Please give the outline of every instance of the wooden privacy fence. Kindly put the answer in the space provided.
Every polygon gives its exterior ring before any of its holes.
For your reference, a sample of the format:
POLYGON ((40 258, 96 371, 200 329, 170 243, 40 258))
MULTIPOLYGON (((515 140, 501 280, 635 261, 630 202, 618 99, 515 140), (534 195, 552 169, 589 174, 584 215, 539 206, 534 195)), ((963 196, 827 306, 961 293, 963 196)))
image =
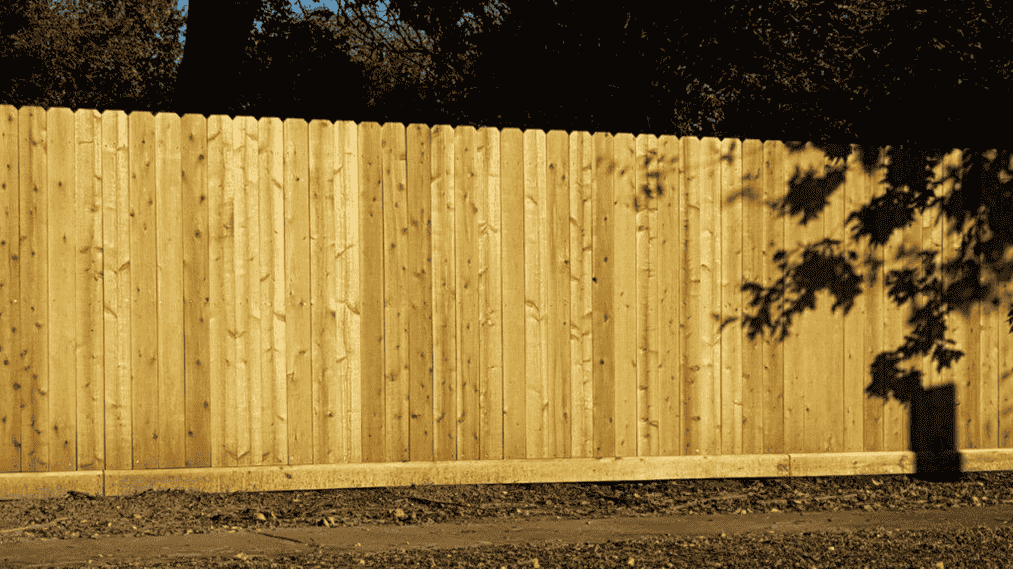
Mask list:
MULTIPOLYGON (((910 471, 906 408, 864 395, 873 356, 902 342, 906 314, 884 295, 882 273, 908 262, 895 256, 904 243, 951 251, 957 243, 929 213, 887 246, 877 285, 844 317, 821 293, 816 310, 797 319, 785 344, 747 338, 739 320, 750 296, 739 289, 746 279, 770 284, 779 274, 771 258, 776 250, 833 237, 863 255, 868 243, 852 244, 843 220, 883 188, 849 156, 845 181, 816 220, 804 225, 770 207, 791 188, 818 192, 830 163, 820 151, 768 141, 439 126, 238 118, 0 106, 0 157, 4 165, 0 248, 0 472, 69 473, 81 476, 4 475, 5 493, 24 494, 62 482, 112 493, 156 485, 225 489, 269 489, 390 484, 745 476, 910 471)), ((1000 310, 947 317, 966 360, 940 374, 925 360, 926 385, 956 384, 959 449, 1007 449, 1013 446, 1011 347, 1000 310)), ((996 450, 978 460, 980 468, 1006 468, 1009 455, 996 450)))

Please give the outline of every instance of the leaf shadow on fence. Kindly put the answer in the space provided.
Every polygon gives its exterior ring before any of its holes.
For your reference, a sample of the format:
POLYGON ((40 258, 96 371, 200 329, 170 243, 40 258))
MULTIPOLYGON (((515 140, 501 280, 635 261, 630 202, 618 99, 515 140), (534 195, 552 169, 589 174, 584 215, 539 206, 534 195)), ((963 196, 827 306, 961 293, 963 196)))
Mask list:
MULTIPOLYGON (((940 163, 948 150, 940 148, 813 145, 829 158, 824 174, 797 171, 789 181, 785 198, 764 204, 780 216, 800 216, 802 226, 817 218, 829 204, 828 197, 843 186, 851 152, 858 152, 856 161, 867 176, 885 168, 886 191, 846 217, 855 243, 868 235, 870 245, 863 260, 839 240, 824 239, 792 251, 778 250, 772 257, 782 275, 769 287, 749 281, 740 289, 752 294, 753 314, 743 314, 742 325, 751 341, 769 329, 779 343, 785 340, 794 316, 815 307, 816 294, 825 290, 834 296, 833 313, 840 307, 847 315, 865 286, 875 287, 877 270, 885 263, 874 254, 889 241, 891 235, 911 224, 921 212, 937 207, 936 224, 945 215, 948 239, 960 239, 960 247, 950 259, 936 263, 937 251, 901 247, 897 257, 916 261, 918 268, 886 271, 885 282, 889 296, 898 307, 912 303, 907 334, 899 348, 881 351, 869 366, 870 381, 865 394, 886 400, 891 397, 906 405, 910 414, 909 449, 916 453, 916 477, 933 480, 952 480, 962 475, 962 459, 956 448, 956 390, 953 383, 923 388, 921 369, 901 369, 898 364, 930 354, 939 372, 957 362, 965 353, 947 346, 956 344, 947 337, 945 316, 953 311, 970 317, 973 305, 1013 305, 1005 288, 1013 274, 1013 262, 1005 255, 1013 245, 1010 150, 964 150, 962 164, 943 168, 941 179, 935 180, 930 167, 940 163), (938 197, 933 190, 951 179, 954 183, 949 192, 938 197)), ((738 198, 758 200, 755 188, 744 188, 738 198)), ((802 151, 804 143, 785 143, 791 153, 802 151)), ((1013 334, 1013 307, 1006 315, 1013 334)), ((1012 433, 999 433, 1000 445, 1012 433)))

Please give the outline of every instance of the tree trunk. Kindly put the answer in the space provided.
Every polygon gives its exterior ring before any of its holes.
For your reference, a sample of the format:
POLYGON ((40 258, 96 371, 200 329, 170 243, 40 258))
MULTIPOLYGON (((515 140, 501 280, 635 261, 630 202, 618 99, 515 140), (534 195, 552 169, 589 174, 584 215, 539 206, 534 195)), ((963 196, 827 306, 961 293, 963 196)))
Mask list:
POLYGON ((181 116, 186 113, 196 113, 208 116, 215 114, 233 114, 239 82, 238 71, 243 60, 246 41, 251 32, 260 0, 194 0, 189 5, 184 52, 177 76, 173 111, 181 116))

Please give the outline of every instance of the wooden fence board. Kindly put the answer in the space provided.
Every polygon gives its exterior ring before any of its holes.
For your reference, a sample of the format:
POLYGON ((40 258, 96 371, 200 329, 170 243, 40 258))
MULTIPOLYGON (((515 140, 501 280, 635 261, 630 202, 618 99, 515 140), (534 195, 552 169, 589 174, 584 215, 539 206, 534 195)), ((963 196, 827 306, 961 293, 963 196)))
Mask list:
MULTIPOLYGON (((700 138, 685 137, 681 139, 684 174, 680 206, 680 225, 685 228, 685 239, 681 244, 684 249, 683 262, 680 272, 680 280, 684 288, 682 297, 683 309, 683 325, 681 342, 682 412, 682 455, 699 454, 703 435, 701 418, 705 413, 702 386, 704 375, 703 365, 707 355, 703 351, 701 316, 705 303, 702 279, 703 266, 702 257, 705 240, 709 244, 709 235, 705 236, 702 230, 702 200, 703 160, 700 138), (690 355, 698 355, 699 359, 690 355)), ((709 298, 709 287, 705 296, 709 298)))
POLYGON ((232 213, 231 251, 229 255, 232 269, 229 296, 229 343, 233 354, 230 359, 232 372, 230 386, 234 395, 230 418, 235 441, 234 452, 237 466, 249 466, 251 462, 251 433, 252 415, 249 400, 250 394, 248 368, 247 338, 249 306, 245 291, 248 280, 246 259, 248 246, 246 200, 246 138, 244 117, 237 117, 231 120, 231 133, 227 198, 232 213))
MULTIPOLYGON (((840 397, 840 386, 834 381, 836 359, 832 352, 835 346, 830 346, 829 324, 813 311, 798 316, 790 333, 797 336, 800 341, 793 343, 791 377, 801 396, 794 401, 802 416, 801 451, 805 453, 826 453, 833 443, 834 433, 834 421, 826 393, 832 393, 840 397), (811 362, 829 358, 826 365, 814 368, 811 362)), ((812 148, 812 144, 807 144, 792 156, 791 164, 797 164, 788 174, 798 185, 796 191, 801 190, 803 195, 811 195, 817 184, 816 179, 825 176, 825 162, 822 153, 812 148)), ((794 239, 789 240, 785 229, 785 246, 798 249, 796 255, 800 255, 803 245, 818 243, 826 237, 826 210, 822 214, 812 218, 801 228, 797 224, 803 220, 795 217, 788 220, 794 239)), ((827 310, 829 295, 825 290, 814 295, 816 311, 827 310)))
POLYGON ((221 239, 221 265, 223 277, 221 284, 222 317, 225 333, 223 340, 224 368, 224 384, 223 399, 225 410, 224 425, 225 463, 229 466, 238 466, 243 452, 242 445, 244 437, 249 437, 244 425, 249 421, 242 413, 242 398, 248 392, 239 389, 237 358, 236 271, 235 257, 237 225, 236 204, 236 194, 238 187, 236 162, 235 121, 224 116, 221 121, 223 180, 219 222, 224 229, 221 239))
MULTIPOLYGON (((786 452, 808 452, 808 448, 815 448, 817 444, 813 414, 817 410, 807 411, 807 407, 811 402, 806 399, 814 389, 808 384, 812 381, 810 363, 820 349, 820 336, 817 319, 819 315, 813 312, 806 312, 795 316, 786 338, 806 338, 804 342, 786 343, 784 351, 784 401, 786 452)), ((817 241, 822 237, 823 219, 809 219, 807 225, 802 225, 802 213, 788 217, 787 208, 782 208, 786 218, 784 247, 789 260, 797 260, 803 245, 817 241)), ((785 155, 784 181, 782 199, 791 191, 806 192, 808 162, 805 150, 789 148, 785 155)))
POLYGON ((310 243, 308 173, 308 125, 304 120, 288 118, 284 122, 285 158, 285 206, 285 231, 286 309, 285 313, 288 427, 288 464, 311 464, 313 459, 313 431, 312 402, 311 349, 310 243))
POLYGON ((336 141, 335 151, 336 159, 340 157, 340 165, 336 163, 335 217, 338 224, 336 249, 339 253, 337 268, 339 277, 336 289, 339 315, 339 359, 342 348, 346 354, 340 370, 343 378, 341 419, 339 426, 341 435, 344 439, 345 462, 361 462, 361 403, 362 385, 360 369, 361 338, 360 333, 360 285, 359 208, 360 200, 359 187, 358 128, 353 121, 340 121, 335 128, 336 141))
POLYGON ((500 132, 495 128, 481 128, 477 134, 476 168, 479 172, 479 180, 485 180, 478 188, 479 207, 477 212, 479 257, 478 293, 479 299, 481 362, 479 367, 480 375, 480 458, 485 459, 503 459, 503 368, 501 241, 500 132))
MULTIPOLYGON (((501 150, 501 207, 502 265, 503 401, 504 459, 520 459, 527 457, 526 432, 526 361, 525 346, 526 342, 525 319, 525 200, 524 137, 520 129, 508 128, 500 132, 501 150)), ((433 168, 437 167, 437 158, 434 153, 433 168)))
POLYGON ((980 417, 979 421, 980 437, 980 448, 998 448, 998 380, 1000 321, 1000 310, 989 302, 980 306, 982 323, 980 352, 981 356, 980 395, 980 417))
MULTIPOLYGON (((979 305, 981 324, 981 332, 979 349, 981 366, 978 380, 980 388, 978 429, 980 434, 979 449, 996 448, 998 444, 998 414, 999 340, 1001 323, 1005 320, 1004 309, 1001 313, 998 304, 1001 297, 997 292, 979 305)), ((993 167, 1009 169, 1011 164, 999 164, 995 162, 998 154, 994 151, 985 151, 984 156, 993 163, 993 167)), ((986 271, 985 282, 989 285, 999 285, 994 272, 986 271)))
POLYGON ((685 235, 681 221, 680 198, 682 194, 680 181, 682 168, 679 139, 671 135, 659 136, 657 165, 658 174, 655 198, 658 202, 659 275, 658 279, 659 295, 659 398, 660 402, 659 423, 659 451, 662 456, 673 456, 681 454, 681 397, 682 385, 680 368, 681 360, 682 282, 680 278, 680 269, 684 252, 685 235))
POLYGON ((207 181, 209 221, 209 320, 210 340, 209 349, 211 413, 211 462, 214 467, 235 466, 235 457, 230 452, 227 418, 231 409, 230 390, 226 376, 228 331, 226 289, 226 262, 231 256, 226 257, 226 246, 231 226, 231 212, 226 210, 227 158, 231 150, 231 126, 226 116, 216 115, 207 119, 208 143, 207 149, 208 165, 207 181))
MULTIPOLYGON (((762 282, 764 256, 763 225, 763 147, 761 141, 749 139, 742 142, 742 158, 741 187, 738 198, 742 203, 742 282, 762 282)), ((759 454, 763 452, 763 336, 757 336, 751 341, 742 325, 742 312, 751 298, 749 294, 740 290, 739 295, 740 304, 739 319, 727 325, 740 337, 742 349, 742 454, 759 454)))
POLYGON ((75 132, 76 144, 75 171, 77 231, 77 282, 76 335, 80 349, 76 360, 77 374, 77 469, 82 470, 101 470, 104 466, 104 396, 104 363, 101 331, 103 306, 102 287, 102 188, 99 182, 101 178, 101 114, 94 110, 81 109, 75 112, 75 132))
POLYGON ((435 280, 433 309, 434 401, 436 460, 455 460, 457 456, 457 336, 456 297, 457 291, 455 249, 455 166, 456 146, 454 129, 446 125, 438 125, 431 131, 433 155, 433 260, 435 280))
POLYGON ((20 214, 19 161, 19 112, 14 106, 0 104, 0 186, 4 191, 0 203, 0 360, 3 364, 0 368, 0 472, 21 472, 22 410, 22 399, 26 392, 22 387, 24 376, 20 373, 15 354, 20 352, 20 288, 19 225, 20 214))
POLYGON ((480 358, 478 296, 478 271, 477 222, 475 213, 478 207, 477 186, 480 182, 476 179, 475 160, 475 129, 471 126, 460 126, 455 129, 455 201, 458 206, 455 211, 455 243, 457 290, 456 296, 458 355, 458 382, 456 388, 457 414, 457 460, 477 460, 479 456, 479 372, 480 358))
MULTIPOLYGON (((865 335, 865 358, 868 369, 882 348, 886 332, 884 320, 887 298, 885 294, 885 248, 881 247, 874 251, 868 251, 868 256, 877 261, 875 272, 866 278, 866 284, 870 285, 865 295, 867 299, 867 321, 865 335), (871 286, 872 281, 875 285, 871 286)), ((884 401, 876 397, 867 397, 865 403, 864 451, 877 452, 885 451, 884 401)), ((881 189, 876 181, 883 178, 883 168, 876 168, 870 177, 865 177, 864 192, 860 200, 865 203, 880 195, 881 189)), ((871 273, 873 269, 865 269, 871 273)))
POLYGON ((130 114, 130 154, 129 158, 131 174, 130 193, 131 222, 130 228, 131 274, 131 392, 133 408, 133 468, 159 468, 160 407, 158 376, 158 328, 151 323, 157 323, 157 301, 156 178, 155 117, 145 111, 130 114))
POLYGON ((705 368, 709 377, 707 394, 704 400, 705 411, 703 420, 705 424, 704 435, 705 444, 701 448, 702 454, 720 454, 723 425, 721 397, 721 293, 722 255, 721 245, 723 241, 721 214, 723 198, 723 188, 722 171, 725 165, 722 157, 722 141, 708 136, 701 141, 707 155, 701 224, 704 231, 710 233, 709 248, 701 249, 708 253, 700 258, 710 268, 702 273, 702 282, 710 291, 700 322, 704 328, 704 350, 709 352, 708 364, 705 368))
POLYGON ((407 299, 404 293, 407 289, 408 250, 407 231, 407 195, 405 185, 405 129, 401 123, 385 123, 382 128, 382 153, 384 262, 385 332, 384 336, 386 417, 386 460, 392 462, 409 460, 409 427, 408 344, 407 299))
POLYGON ((614 138, 608 133, 595 133, 593 140, 594 148, 592 199, 595 217, 592 229, 593 251, 592 282, 593 404, 594 457, 616 457, 615 405, 614 306, 614 233, 615 219, 613 214, 615 170, 616 166, 613 149, 614 138))
MULTIPOLYGON (((1009 321, 1000 323, 999 346, 999 354, 998 401, 997 448, 1013 448, 1013 334, 1009 333, 1009 321)), ((1007 253, 1007 262, 1013 256, 1007 253)))
POLYGON ((591 134, 584 132, 574 132, 569 135, 570 224, 570 318, 571 340, 570 357, 572 374, 571 407, 573 414, 571 447, 573 456, 588 458, 593 456, 593 442, 592 335, 592 301, 591 297, 593 204, 591 182, 593 154, 591 134))
POLYGON ((547 283, 544 266, 544 259, 547 254, 545 200, 545 179, 544 132, 536 130, 528 130, 524 132, 525 250, 525 357, 527 441, 527 458, 547 458, 549 450, 549 413, 544 331, 546 310, 544 287, 547 283))
MULTIPOLYGON (((660 165, 658 161, 658 139, 653 135, 648 138, 648 150, 653 157, 652 171, 648 181, 651 195, 647 200, 647 208, 649 231, 648 237, 650 270, 648 274, 648 319, 647 323, 648 337, 648 386, 650 391, 649 402, 648 423, 653 431, 651 445, 653 455, 660 456, 660 439, 661 401, 659 357, 661 347, 660 342, 659 282, 660 266, 660 240, 658 219, 659 199, 657 188, 660 165), (655 186, 651 190, 650 185, 655 186)), ((638 188, 643 198, 643 188, 638 188)))
POLYGON ((155 189, 156 245, 158 260, 156 270, 157 289, 150 292, 157 293, 158 337, 157 359, 158 389, 159 451, 158 462, 160 468, 179 468, 185 465, 186 428, 185 423, 183 336, 184 325, 183 294, 183 263, 181 191, 180 117, 173 113, 159 113, 155 118, 155 189), (169 150, 163 156, 161 149, 169 150))
MULTIPOLYGON (((777 281, 780 272, 773 260, 778 251, 785 249, 785 234, 786 218, 780 215, 772 205, 784 196, 784 184, 786 179, 785 146, 781 141, 765 141, 764 145, 763 196, 763 236, 764 241, 762 286, 769 288, 777 281)), ((778 341, 771 330, 765 330, 763 337, 763 453, 785 453, 787 441, 785 415, 786 408, 784 395, 786 386, 784 374, 785 359, 784 344, 778 341)))
POLYGON ((75 125, 74 116, 70 109, 62 108, 48 112, 49 193, 47 197, 49 208, 49 272, 53 277, 49 285, 48 305, 50 350, 48 363, 51 425, 53 439, 50 448, 49 471, 72 471, 77 469, 77 413, 77 385, 75 351, 58 347, 76 345, 76 249, 77 241, 75 217, 75 125), (70 279, 63 276, 68 269, 72 273, 70 279))
POLYGON ((102 244, 103 266, 103 337, 105 368, 104 411, 105 469, 127 470, 133 468, 132 445, 131 337, 131 303, 130 228, 128 118, 123 111, 105 111, 102 116, 102 174, 103 230, 102 244))
MULTIPOLYGON (((855 299, 854 304, 844 318, 844 399, 843 452, 860 452, 864 450, 864 415, 866 396, 864 389, 867 384, 868 371, 871 361, 867 361, 864 346, 865 325, 867 320, 866 307, 869 290, 863 283, 861 295, 855 299)), ((864 204, 865 175, 857 155, 853 152, 846 160, 847 176, 845 182, 838 191, 844 194, 844 217, 859 210, 864 204)), ((854 254, 854 262, 860 263, 869 250, 870 237, 866 236, 857 242, 853 239, 854 231, 857 222, 853 221, 842 227, 842 251, 848 260, 854 254)), ((856 270, 859 274, 864 273, 860 264, 856 270)))
MULTIPOLYGON (((996 441, 995 446, 1001 448, 1013 448, 1013 336, 1010 332, 1010 323, 1005 319, 1004 312, 1000 311, 998 318, 998 346, 997 395, 996 412, 998 416, 996 427, 996 441)), ((1008 311, 1013 298, 1008 289, 1009 282, 1007 280, 1005 289, 1000 297, 1003 302, 1001 308, 1008 311)), ((1003 259, 1006 263, 1013 261, 1013 251, 1006 251, 1003 259)), ((1013 170, 1013 164, 1000 164, 1008 171, 1013 170)))
MULTIPOLYGON (((907 429, 906 419, 908 415, 907 409, 894 398, 884 402, 884 445, 883 450, 890 451, 907 449, 907 429)), ((904 331, 904 323, 910 313, 903 307, 899 307, 889 295, 889 287, 884 287, 883 315, 884 319, 884 344, 881 349, 892 350, 897 349, 903 343, 904 331)), ((888 278, 891 271, 904 269, 904 262, 899 256, 902 246, 906 246, 904 233, 899 231, 893 234, 884 248, 884 275, 888 278)), ((885 193, 888 189, 884 181, 877 190, 877 195, 881 192, 885 193)))
POLYGON ((433 351, 433 283, 432 242, 431 153, 430 128, 423 124, 410 124, 406 133, 407 187, 415 189, 408 192, 408 238, 409 244, 408 291, 411 310, 408 317, 409 328, 410 420, 410 459, 414 461, 434 461, 434 423, 433 408, 434 400, 433 351))
MULTIPOLYGON (((936 252, 936 256, 933 260, 937 267, 941 262, 941 256, 943 252, 943 221, 939 211, 928 210, 921 216, 922 222, 923 242, 925 247, 930 250, 936 252)), ((941 373, 938 369, 930 351, 924 358, 925 369, 928 374, 923 382, 924 387, 930 387, 942 385, 943 381, 941 373)), ((936 181, 943 180, 943 165, 945 161, 945 154, 940 164, 933 166, 933 174, 936 181)), ((934 189, 934 195, 940 198, 945 195, 945 184, 939 184, 934 189)), ((928 295, 923 294, 918 297, 920 305, 928 301, 928 295)))
POLYGON ((312 365, 313 464, 334 464, 344 453, 338 424, 341 386, 336 367, 337 313, 334 287, 336 279, 335 255, 334 169, 334 145, 333 124, 328 121, 314 120, 309 123, 309 184, 311 281, 312 365))
MULTIPOLYGON (((828 291, 824 290, 816 295, 816 309, 820 312, 809 315, 818 339, 814 346, 818 348, 805 363, 806 444, 817 452, 828 452, 839 445, 843 426, 843 417, 839 406, 843 393, 843 383, 841 379, 843 344, 842 337, 834 344, 834 338, 839 326, 837 318, 828 310, 832 301, 828 291), (819 357, 825 357, 826 366, 813 366, 819 357), (833 400, 838 403, 836 414, 833 400)), ((827 203, 817 217, 810 222, 812 233, 808 233, 805 243, 817 243, 831 236, 834 229, 830 226, 832 222, 833 195, 826 197, 827 203)), ((822 152, 808 142, 805 153, 813 184, 826 184, 821 181, 826 175, 826 160, 822 152)))
POLYGON ((616 456, 637 456, 637 362, 636 215, 634 200, 636 196, 636 149, 634 137, 628 133, 620 133, 614 137, 614 150, 616 165, 614 200, 613 269, 615 277, 613 284, 615 327, 614 325, 616 456))
POLYGON ((714 305, 719 313, 718 330, 721 353, 720 365, 721 431, 721 454, 743 454, 743 350, 741 329, 735 324, 740 321, 742 310, 742 261, 743 243, 741 194, 743 185, 742 146, 737 139, 725 139, 721 142, 720 217, 721 228, 720 251, 715 248, 715 255, 721 258, 720 286, 720 302, 714 305))
POLYGON ((544 265, 546 269, 546 298, 545 327, 547 340, 546 357, 548 376, 548 400, 550 408, 550 441, 549 456, 555 458, 571 457, 573 451, 571 443, 573 414, 571 384, 574 379, 570 365, 570 234, 570 191, 567 176, 569 169, 569 150, 568 137, 564 131, 549 131, 545 138, 546 158, 546 237, 548 244, 548 254, 544 265))
MULTIPOLYGON (((384 324, 383 287, 374 285, 361 288, 362 305, 360 310, 362 414, 361 450, 363 462, 385 462, 385 393, 383 349, 384 324)), ((381 283, 383 278, 383 261, 382 158, 380 125, 374 122, 363 122, 358 127, 359 154, 360 250, 360 283, 381 283)))
POLYGON ((253 117, 237 117, 234 122, 234 147, 239 154, 235 156, 237 167, 237 191, 235 196, 236 234, 235 260, 236 272, 236 309, 237 383, 243 387, 239 399, 243 417, 241 458, 238 462, 242 467, 261 463, 261 438, 259 433, 260 417, 260 397, 259 322, 256 315, 256 307, 251 301, 252 292, 259 269, 259 223, 258 198, 255 194, 259 169, 258 148, 258 125, 253 117))
MULTIPOLYGON (((838 307, 836 311, 831 310, 837 299, 829 294, 823 308, 830 313, 831 321, 828 331, 828 338, 831 348, 830 368, 833 372, 832 379, 833 390, 823 393, 841 393, 839 397, 832 398, 829 404, 832 430, 832 437, 828 446, 834 453, 844 453, 848 434, 856 429, 846 426, 847 418, 854 415, 853 409, 861 406, 861 402, 853 397, 846 378, 846 352, 845 320, 843 307, 838 307), (854 404, 849 410, 848 403, 854 404)), ((829 204, 825 210, 826 222, 824 234, 825 238, 837 241, 841 244, 834 250, 841 254, 846 237, 844 225, 848 214, 845 210, 847 198, 845 185, 841 184, 836 186, 836 190, 828 197, 829 204)), ((832 163, 824 157, 825 179, 824 184, 834 187, 844 174, 836 173, 848 163, 841 160, 832 163)), ((856 436, 853 440, 861 440, 856 436)))
POLYGON ((261 374, 262 381, 261 458, 262 464, 282 464, 288 461, 286 364, 285 279, 284 155, 283 124, 279 118, 261 118, 258 124, 258 174, 260 226, 259 300, 261 307, 261 374))
POLYGON ((634 196, 636 271, 636 299, 637 347, 636 360, 637 382, 637 441, 638 455, 658 456, 658 419, 657 414, 658 368, 657 361, 658 351, 657 292, 656 223, 657 205, 650 182, 656 182, 657 138, 649 135, 638 135, 635 140, 636 148, 635 185, 634 196))
POLYGON ((207 187, 207 126, 204 116, 189 114, 183 117, 180 125, 182 186, 184 321, 185 421, 186 435, 185 464, 186 468, 211 467, 211 442, 210 341, 209 208, 207 187))
POLYGON ((249 454, 242 464, 257 465, 263 464, 264 459, 263 438, 263 404, 262 375, 261 313, 259 300, 260 250, 259 176, 260 172, 259 155, 259 123, 252 117, 238 117, 236 121, 243 125, 244 145, 243 174, 243 218, 246 224, 243 246, 246 252, 245 257, 236 259, 237 267, 242 263, 244 279, 243 286, 237 289, 237 302, 242 295, 241 309, 245 319, 245 331, 241 337, 245 340, 243 362, 245 369, 244 376, 248 386, 248 394, 245 399, 249 410, 249 454))

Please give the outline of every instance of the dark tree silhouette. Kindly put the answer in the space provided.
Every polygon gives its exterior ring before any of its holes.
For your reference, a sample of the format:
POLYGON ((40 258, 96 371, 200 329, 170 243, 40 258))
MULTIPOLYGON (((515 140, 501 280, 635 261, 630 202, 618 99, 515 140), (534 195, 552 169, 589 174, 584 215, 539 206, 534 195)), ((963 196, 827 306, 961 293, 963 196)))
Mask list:
POLYGON ((183 52, 178 35, 184 19, 171 0, 152 2, 127 1, 115 2, 106 0, 86 3, 7 3, 3 9, 0 43, 0 61, 5 72, 0 84, 0 101, 21 106, 120 109, 128 111, 154 106, 164 108, 171 98, 175 80, 176 61, 183 52))

